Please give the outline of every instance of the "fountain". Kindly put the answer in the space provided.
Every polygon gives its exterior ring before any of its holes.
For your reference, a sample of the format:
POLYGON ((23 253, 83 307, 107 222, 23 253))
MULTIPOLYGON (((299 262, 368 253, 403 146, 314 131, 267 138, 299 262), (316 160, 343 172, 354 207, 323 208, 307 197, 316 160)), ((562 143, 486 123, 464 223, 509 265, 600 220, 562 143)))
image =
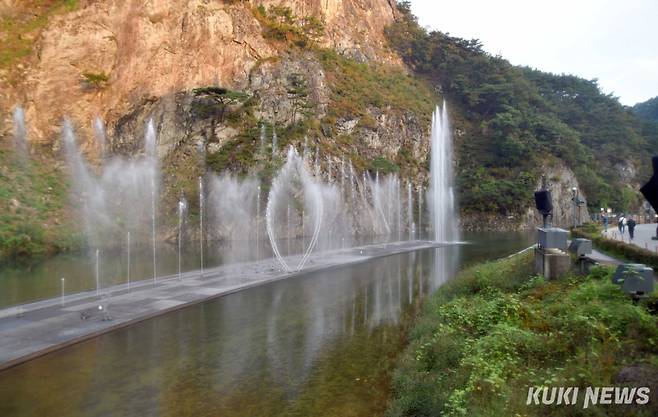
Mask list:
MULTIPOLYGON (((155 174, 156 166, 151 164, 152 171, 150 184, 151 198, 152 238, 153 264, 153 283, 155 284, 157 281, 156 242, 156 186, 155 182, 156 172, 155 174)), ((145 137, 145 149, 148 158, 153 161, 157 160, 156 149, 156 136, 153 121, 151 118, 147 124, 147 126, 145 137)))
POLYGON ((265 155, 265 151, 266 131, 266 126, 263 122, 261 125, 260 134, 260 150, 261 154, 265 155))
POLYGON ((127 231, 127 240, 126 244, 127 258, 127 285, 128 289, 130 289, 131 283, 131 233, 127 231))
POLYGON ((414 226, 413 197, 411 189, 411 182, 407 182, 407 227, 409 230, 409 240, 413 240, 414 226))
MULTIPOLYGON (((266 227, 274 255, 285 271, 301 270, 318 242, 320 230, 324 215, 324 199, 334 195, 336 191, 334 187, 324 185, 315 181, 306 170, 302 159, 294 148, 290 147, 287 156, 286 162, 272 182, 266 208, 266 227), (297 235, 302 224, 301 212, 312 219, 303 226, 311 226, 311 239, 296 267, 292 268, 280 253, 279 246, 279 236, 287 236, 292 231, 297 235)), ((307 233, 301 229, 302 234, 307 233)))
POLYGON ((95 256, 95 268, 96 290, 96 296, 100 296, 101 287, 100 272, 100 253, 99 249, 96 249, 95 256))
POLYGON ((444 101, 442 110, 437 107, 433 115, 431 141, 431 165, 430 170, 431 180, 428 198, 431 224, 433 231, 433 239, 438 242, 454 242, 459 240, 458 225, 458 216, 456 208, 454 193, 452 160, 453 156, 451 130, 446 103, 444 101))
POLYGON ((107 149, 105 128, 102 119, 97 116, 93 123, 93 127, 94 135, 99 151, 100 156, 103 157, 105 156, 107 149))
POLYGON ((208 174, 208 181, 209 192, 207 200, 210 210, 209 215, 210 219, 209 238, 225 242, 224 255, 228 261, 234 262, 250 260, 253 253, 250 243, 258 236, 258 222, 252 222, 257 217, 258 205, 258 181, 252 178, 241 179, 229 173, 218 174, 208 174))
POLYGON ((277 136, 275 127, 273 125, 272 129, 273 133, 272 140, 272 155, 273 157, 276 156, 277 147, 278 145, 278 138, 277 136))
MULTIPOLYGON (((206 239, 223 242, 221 255, 224 262, 249 261, 261 257, 261 227, 265 228, 274 256, 285 271, 302 269, 313 251, 325 251, 350 247, 356 238, 373 238, 379 241, 403 240, 405 227, 411 241, 415 236, 412 183, 407 181, 406 208, 404 204, 403 180, 395 173, 356 171, 351 160, 340 157, 340 166, 335 166, 336 160, 327 159, 324 175, 321 168, 319 146, 313 153, 306 138, 303 143, 303 158, 291 145, 284 165, 276 175, 269 188, 269 194, 265 196, 258 180, 249 177, 241 178, 227 173, 207 175, 198 179, 200 268, 203 275, 206 239), (285 254, 281 251, 283 239, 287 240, 285 254), (266 204, 262 213, 261 202, 266 204), (264 213, 265 222, 259 221, 264 213), (205 230, 207 220, 211 225, 205 230)), ((77 145, 73 126, 66 120, 63 129, 63 139, 73 179, 74 198, 79 199, 89 246, 102 249, 126 242, 127 263, 126 272, 128 283, 132 280, 130 268, 131 245, 150 245, 153 283, 158 281, 158 214, 160 175, 157 151, 157 140, 154 122, 150 119, 145 127, 143 156, 130 157, 108 154, 108 141, 101 118, 93 121, 95 142, 104 156, 101 169, 90 170, 77 145)), ((439 153, 445 160, 436 159, 437 146, 433 146, 433 181, 442 186, 437 195, 448 193, 451 202, 445 207, 453 207, 451 181, 443 179, 436 167, 446 167, 444 149, 439 153)), ((441 143, 449 127, 445 108, 445 118, 435 115, 433 143, 441 143)), ((180 203, 178 209, 179 218, 178 243, 179 261, 178 276, 182 277, 182 231, 183 221, 180 203)), ((418 189, 418 223, 420 228, 423 208, 422 189, 418 189)), ((277 149, 277 133, 272 131, 273 155, 277 149)), ((451 234, 440 241, 454 240, 457 235, 451 234)), ((445 197, 436 197, 441 201, 447 201, 445 197)), ((261 125, 262 140, 265 131, 261 125)))
POLYGON ((421 185, 418 190, 418 227, 419 235, 422 239, 422 228, 423 206, 423 189, 421 185))
POLYGON ((199 226, 199 233, 200 255, 200 271, 203 276, 204 270, 204 226, 203 222, 204 218, 204 196, 203 179, 200 175, 198 179, 199 189, 199 219, 200 217, 199 226))
POLYGON ((28 147, 27 136, 27 132, 25 123, 25 119, 24 110, 19 106, 17 106, 14 111, 13 116, 13 120, 14 124, 13 129, 14 140, 14 144, 18 157, 22 161, 26 161, 29 153, 28 147))
POLYGON ((178 276, 179 280, 182 280, 182 253, 183 231, 184 217, 187 206, 187 204, 184 199, 180 199, 178 203, 178 276))
POLYGON ((158 199, 159 170, 156 152, 156 138, 155 129, 152 121, 147 124, 145 131, 145 151, 142 157, 107 156, 100 170, 93 170, 88 166, 79 149, 72 124, 65 119, 62 132, 66 159, 71 170, 72 186, 72 197, 75 207, 80 207, 80 214, 84 228, 88 246, 94 248, 120 248, 129 232, 132 243, 143 244, 150 241, 152 247, 153 279, 157 277, 156 263, 157 259, 156 238, 156 211, 158 199))
MULTIPOLYGON (((428 195, 428 203, 430 214, 430 219, 434 241, 444 243, 449 242, 456 243, 459 239, 458 225, 459 221, 454 194, 452 159, 452 142, 451 131, 446 103, 444 102, 441 110, 437 107, 433 115, 431 142, 431 165, 430 170, 431 180, 428 195)), ((431 292, 443 284, 455 271, 459 256, 458 253, 451 256, 446 252, 446 247, 435 250, 434 267, 434 274, 429 283, 431 292)))

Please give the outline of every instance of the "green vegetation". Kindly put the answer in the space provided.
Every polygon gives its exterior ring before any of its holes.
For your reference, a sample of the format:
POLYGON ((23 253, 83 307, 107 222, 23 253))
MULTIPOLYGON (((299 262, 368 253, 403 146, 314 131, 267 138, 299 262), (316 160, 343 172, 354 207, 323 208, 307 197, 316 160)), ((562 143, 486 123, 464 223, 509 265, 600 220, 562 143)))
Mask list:
POLYGON ((81 240, 70 220, 67 210, 67 185, 58 171, 44 164, 21 161, 8 151, 0 148, 0 260, 36 257, 74 248, 79 247, 81 240))
POLYGON ((633 111, 640 117, 649 121, 658 122, 658 97, 653 97, 655 98, 650 99, 645 102, 639 103, 633 106, 633 111))
POLYGON ((456 127, 467 132, 458 143, 459 166, 458 177, 461 206, 467 211, 495 210, 501 213, 520 211, 531 205, 532 191, 538 180, 538 168, 546 159, 559 158, 574 170, 592 207, 614 207, 619 210, 625 210, 638 199, 626 198, 632 192, 611 167, 628 162, 638 162, 647 175, 650 166, 645 155, 658 148, 658 129, 645 126, 629 109, 622 106, 615 97, 601 93, 596 81, 565 75, 555 75, 512 65, 501 57, 487 54, 479 41, 456 38, 439 32, 429 32, 421 27, 410 11, 409 2, 398 4, 403 16, 385 31, 391 44, 415 72, 440 88, 453 108, 453 114, 465 117, 456 121, 456 127), (626 194, 618 192, 627 189, 626 194))
POLYGON ((607 238, 601 234, 601 228, 595 224, 587 224, 571 232, 573 236, 592 240, 593 244, 598 248, 614 257, 617 257, 625 260, 644 264, 658 270, 658 254, 635 245, 607 238))
POLYGON ((303 48, 305 48, 316 44, 318 39, 324 34, 324 25, 315 16, 308 16, 300 18, 293 13, 290 7, 284 6, 271 6, 267 11, 262 4, 254 10, 254 15, 263 26, 263 35, 265 38, 288 43, 303 48))
POLYGON ((86 85, 91 88, 99 89, 105 87, 109 79, 109 76, 103 72, 98 73, 92 72, 83 72, 82 74, 83 80, 86 85))
POLYGON ((351 119, 367 115, 369 108, 375 107, 380 108, 389 107, 399 112, 410 112, 422 117, 422 121, 430 121, 432 111, 437 99, 426 82, 416 79, 398 68, 370 63, 361 63, 338 54, 333 50, 325 49, 318 52, 320 61, 325 69, 332 92, 329 114, 330 118, 347 118, 351 119))
MULTIPOLYGON (((628 409, 621 407, 591 407, 585 410, 581 406, 537 407, 525 406, 529 386, 614 386, 613 380, 622 367, 631 364, 646 364, 658 372, 658 318, 655 311, 657 296, 636 305, 611 282, 611 269, 596 266, 586 277, 570 276, 561 280, 546 282, 541 277, 533 277, 531 272, 532 256, 530 253, 471 267, 438 291, 429 299, 419 320, 410 334, 410 344, 403 355, 394 376, 394 397, 388 416, 515 416, 550 415, 561 416, 628 415, 628 409)), ((654 410, 644 407, 632 415, 653 415, 654 410)))
POLYGON ((379 172, 382 174, 394 173, 398 172, 400 168, 395 164, 387 159, 383 157, 378 157, 371 161, 369 169, 374 172, 379 172))
POLYGON ((411 158, 411 144, 405 144, 393 162, 385 157, 370 159, 363 156, 364 144, 356 140, 357 135, 340 134, 334 129, 339 120, 358 120, 357 128, 376 129, 378 125, 370 111, 385 108, 402 116, 410 113, 423 122, 429 123, 430 117, 436 98, 425 81, 420 81, 398 69, 372 63, 368 64, 360 63, 338 54, 332 50, 318 49, 314 51, 325 71, 331 91, 326 117, 319 121, 314 117, 317 111, 313 102, 309 100, 310 88, 304 74, 294 73, 287 75, 286 93, 292 104, 291 115, 286 115, 286 120, 272 126, 270 122, 256 119, 253 112, 257 98, 222 89, 215 91, 213 87, 194 89, 196 97, 192 105, 195 116, 202 118, 214 118, 219 122, 226 107, 226 124, 239 130, 236 137, 225 143, 219 150, 208 155, 207 162, 210 168, 218 172, 229 169, 240 174, 246 174, 254 169, 265 181, 282 162, 265 156, 271 154, 270 146, 273 129, 277 132, 279 149, 285 149, 290 143, 299 147, 307 136, 311 140, 310 148, 318 147, 322 154, 349 157, 357 169, 365 169, 384 173, 417 170, 426 162, 411 158), (213 95, 223 96, 240 94, 240 100, 229 103, 222 103, 208 99, 213 95), (266 127, 266 152, 263 156, 259 150, 261 125, 266 127))
MULTIPOLYGON (((242 92, 234 91, 218 86, 208 86, 210 87, 197 88, 192 91, 195 96, 195 99, 192 104, 192 110, 195 116, 201 119, 211 118, 217 122, 224 123, 227 111, 233 106, 240 103, 245 103, 250 96, 242 92)), ((234 115, 230 115, 233 122, 239 118, 234 115)))
POLYGON ((38 33, 47 23, 50 17, 56 14, 73 10, 77 7, 78 0, 32 0, 21 5, 12 5, 12 10, 0 18, 0 39, 2 39, 2 46, 0 50, 0 68, 10 68, 17 64, 21 59, 27 57, 31 52, 38 33))
MULTIPOLYGON (((353 136, 338 136, 333 130, 337 121, 359 119, 358 127, 366 129, 376 129, 378 125, 371 112, 385 109, 389 113, 393 113, 403 117, 411 114, 422 124, 429 124, 437 98, 427 82, 412 76, 398 68, 372 63, 361 63, 338 54, 333 50, 326 49, 318 51, 319 58, 324 68, 331 92, 327 115, 321 122, 321 134, 330 139, 332 143, 323 143, 322 152, 338 155, 344 155, 350 158, 357 169, 372 169, 370 161, 362 159, 364 145, 355 141, 353 136)), ((426 162, 411 158, 411 143, 403 145, 395 161, 390 161, 400 170, 402 175, 412 175, 420 170, 426 162)))

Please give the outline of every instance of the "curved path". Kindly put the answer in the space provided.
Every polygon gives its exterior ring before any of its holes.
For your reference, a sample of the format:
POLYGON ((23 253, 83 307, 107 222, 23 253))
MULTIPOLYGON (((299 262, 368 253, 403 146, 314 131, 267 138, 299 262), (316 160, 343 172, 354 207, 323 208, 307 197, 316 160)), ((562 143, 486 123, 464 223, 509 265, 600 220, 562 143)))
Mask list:
POLYGON ((608 230, 601 233, 608 238, 633 244, 639 247, 658 253, 658 240, 653 240, 652 237, 656 236, 656 230, 657 224, 653 223, 651 224, 638 224, 635 229, 635 235, 633 240, 630 240, 627 228, 624 234, 620 233, 616 225, 609 226, 608 230))

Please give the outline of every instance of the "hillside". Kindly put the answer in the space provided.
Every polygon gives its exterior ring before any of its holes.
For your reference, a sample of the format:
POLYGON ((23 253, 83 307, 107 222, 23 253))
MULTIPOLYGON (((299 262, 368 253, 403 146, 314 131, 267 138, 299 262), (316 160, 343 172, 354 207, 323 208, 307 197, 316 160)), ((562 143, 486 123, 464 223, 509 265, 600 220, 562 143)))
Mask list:
POLYGON ((637 104, 633 106, 633 111, 640 117, 646 120, 654 122, 658 122, 658 96, 641 103, 637 103, 637 104))
POLYGON ((464 210, 478 212, 484 208, 501 212, 520 211, 530 204, 531 193, 546 165, 561 161, 574 171, 586 196, 590 208, 611 207, 617 210, 630 210, 639 203, 638 186, 649 174, 650 165, 647 155, 658 150, 658 133, 646 128, 631 110, 622 106, 616 98, 602 93, 595 80, 586 80, 575 76, 550 74, 528 68, 514 66, 501 57, 485 53, 479 41, 455 38, 437 31, 429 32, 419 26, 409 7, 409 2, 402 2, 400 19, 386 31, 390 42, 416 74, 436 85, 458 109, 463 118, 459 127, 465 131, 460 142, 459 165, 460 200, 464 210))

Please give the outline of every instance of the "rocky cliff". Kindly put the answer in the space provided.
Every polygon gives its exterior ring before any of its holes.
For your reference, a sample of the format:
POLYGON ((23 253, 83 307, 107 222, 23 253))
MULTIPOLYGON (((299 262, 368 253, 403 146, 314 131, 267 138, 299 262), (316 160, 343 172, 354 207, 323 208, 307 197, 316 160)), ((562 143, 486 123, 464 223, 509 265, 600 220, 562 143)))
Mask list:
MULTIPOLYGON (((29 124, 29 136, 32 143, 51 144, 56 140, 63 117, 69 117, 88 135, 92 118, 99 116, 112 124, 145 99, 155 99, 180 91, 207 85, 217 85, 240 90, 248 87, 250 71, 260 63, 277 56, 289 47, 286 43, 274 42, 264 37, 263 19, 258 19, 258 7, 267 12, 273 6, 288 6, 297 20, 312 15, 322 23, 324 30, 317 43, 358 59, 394 63, 398 62, 396 57, 386 49, 383 33, 383 27, 393 21, 394 9, 388 0, 220 1, 199 0, 147 1, 113 0, 109 1, 81 1, 76 10, 51 17, 48 24, 38 33, 29 33, 36 38, 32 54, 18 65, 18 75, 4 70, 0 83, 3 94, 0 101, 3 117, 8 117, 10 108, 18 104, 24 106, 29 124)), ((6 13, 21 2, 16 1, 4 6, 6 13)))

